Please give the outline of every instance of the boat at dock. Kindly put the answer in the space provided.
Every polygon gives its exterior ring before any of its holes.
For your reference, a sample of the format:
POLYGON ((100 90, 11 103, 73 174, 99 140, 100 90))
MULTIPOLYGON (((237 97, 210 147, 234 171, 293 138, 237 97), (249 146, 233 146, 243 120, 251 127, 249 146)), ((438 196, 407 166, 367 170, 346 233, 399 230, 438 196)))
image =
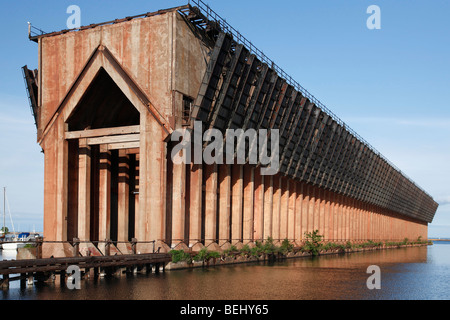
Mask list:
POLYGON ((3 227, 1 228, 0 243, 1 249, 4 251, 15 251, 20 248, 22 248, 28 245, 34 245, 36 242, 36 240, 39 236, 39 234, 35 232, 20 232, 16 233, 14 229, 14 225, 8 203, 8 207, 9 215, 11 220, 11 224, 13 231, 11 234, 5 224, 7 198, 6 197, 6 188, 4 188, 3 213, 3 227))
POLYGON ((35 245, 36 235, 28 232, 22 232, 16 236, 2 243, 2 249, 5 250, 17 250, 17 249, 25 247, 27 245, 35 245))

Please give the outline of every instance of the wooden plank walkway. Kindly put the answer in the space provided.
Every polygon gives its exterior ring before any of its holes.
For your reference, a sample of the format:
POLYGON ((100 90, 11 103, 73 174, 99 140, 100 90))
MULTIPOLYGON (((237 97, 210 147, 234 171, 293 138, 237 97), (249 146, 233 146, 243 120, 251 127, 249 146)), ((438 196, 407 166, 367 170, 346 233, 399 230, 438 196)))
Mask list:
POLYGON ((8 260, 0 261, 0 274, 3 278, 0 282, 1 287, 8 287, 9 281, 18 280, 22 280, 26 277, 33 277, 38 280, 42 278, 40 275, 47 273, 60 274, 64 274, 69 266, 77 266, 86 273, 92 270, 108 269, 114 273, 114 270, 125 268, 156 266, 158 270, 160 265, 164 266, 172 260, 171 255, 166 253, 151 253, 149 254, 137 254, 125 255, 103 256, 75 257, 59 258, 32 259, 24 260, 8 260), (20 274, 20 276, 10 278, 10 274, 20 274))

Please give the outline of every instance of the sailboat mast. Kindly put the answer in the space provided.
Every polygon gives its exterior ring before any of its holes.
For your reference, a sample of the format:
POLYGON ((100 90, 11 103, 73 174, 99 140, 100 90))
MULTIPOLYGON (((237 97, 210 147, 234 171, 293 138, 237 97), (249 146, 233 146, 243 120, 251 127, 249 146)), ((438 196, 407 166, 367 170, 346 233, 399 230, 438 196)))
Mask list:
POLYGON ((4 203, 3 210, 3 234, 6 235, 5 219, 6 211, 6 187, 4 187, 4 198, 3 205, 4 203))

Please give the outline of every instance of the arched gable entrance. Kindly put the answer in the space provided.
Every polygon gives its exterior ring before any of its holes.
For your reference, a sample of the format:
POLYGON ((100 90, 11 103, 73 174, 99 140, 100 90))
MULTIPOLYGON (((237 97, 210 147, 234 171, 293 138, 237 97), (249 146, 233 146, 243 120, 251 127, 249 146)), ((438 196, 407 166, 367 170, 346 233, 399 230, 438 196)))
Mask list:
MULTIPOLYGON (((54 197, 56 205, 55 211, 44 210, 46 215, 55 215, 54 221, 64 221, 61 225, 57 222, 58 228, 44 227, 44 236, 48 240, 71 241, 75 238, 81 239, 80 251, 85 254, 105 254, 105 240, 113 240, 118 247, 111 246, 112 254, 131 250, 128 241, 135 237, 140 241, 149 241, 163 238, 164 228, 164 203, 157 203, 164 197, 165 183, 165 139, 172 129, 168 123, 151 104, 149 99, 105 47, 99 46, 94 52, 84 68, 60 104, 57 111, 44 131, 42 144, 46 157, 46 175, 54 184, 46 183, 47 198, 54 197), (46 156, 53 153, 57 157, 46 156)), ((50 256, 52 250, 62 250, 52 246, 45 255, 50 256)), ((144 252, 150 249, 143 247, 139 249, 144 252)))

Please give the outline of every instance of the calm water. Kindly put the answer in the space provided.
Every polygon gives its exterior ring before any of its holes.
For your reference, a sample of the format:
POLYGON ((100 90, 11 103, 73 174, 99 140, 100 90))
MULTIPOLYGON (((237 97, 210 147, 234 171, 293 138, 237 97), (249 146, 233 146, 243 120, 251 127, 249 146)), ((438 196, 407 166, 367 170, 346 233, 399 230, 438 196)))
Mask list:
POLYGON ((17 281, 12 283, 9 290, 0 291, 2 299, 18 300, 22 299, 45 300, 77 299, 102 300, 205 300, 209 299, 220 300, 320 300, 324 299, 339 300, 370 300, 374 299, 391 300, 427 300, 431 299, 446 300, 450 299, 450 242, 427 247, 394 249, 343 255, 324 256, 317 258, 305 258, 289 260, 272 264, 259 264, 215 267, 217 268, 173 271, 159 274, 139 275, 93 281, 82 281, 82 290, 69 290, 57 283, 31 286, 21 289, 17 281), (378 265, 381 269, 381 290, 367 290, 366 282, 369 275, 366 271, 369 265, 378 265))

